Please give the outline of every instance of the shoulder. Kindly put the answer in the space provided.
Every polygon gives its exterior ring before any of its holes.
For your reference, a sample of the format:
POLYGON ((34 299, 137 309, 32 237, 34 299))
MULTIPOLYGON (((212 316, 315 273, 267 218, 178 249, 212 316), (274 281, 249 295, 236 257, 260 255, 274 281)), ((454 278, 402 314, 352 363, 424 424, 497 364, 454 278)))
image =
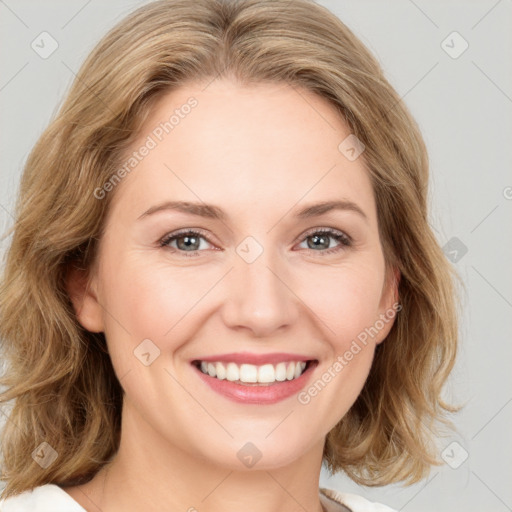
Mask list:
POLYGON ((372 502, 361 496, 354 494, 341 492, 325 488, 319 488, 322 501, 328 512, 396 512, 395 510, 383 504, 372 502))
POLYGON ((46 484, 9 498, 0 500, 0 512, 85 512, 85 510, 62 489, 58 486, 54 484, 46 484))

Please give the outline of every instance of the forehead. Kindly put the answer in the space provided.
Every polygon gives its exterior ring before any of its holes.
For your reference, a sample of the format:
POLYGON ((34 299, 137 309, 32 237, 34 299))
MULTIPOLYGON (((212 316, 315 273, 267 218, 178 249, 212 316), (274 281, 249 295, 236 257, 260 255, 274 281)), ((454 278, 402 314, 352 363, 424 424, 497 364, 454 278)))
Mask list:
POLYGON ((116 199, 135 211, 147 208, 159 200, 199 200, 240 211, 250 209, 262 211, 290 206, 301 201, 306 203, 344 198, 362 203, 370 216, 375 214, 371 183, 362 157, 351 162, 339 149, 340 143, 350 135, 350 129, 336 109, 323 98, 307 90, 283 83, 242 86, 227 80, 220 80, 207 84, 188 84, 165 94, 155 103, 136 140, 131 146, 126 158, 151 140, 152 147, 123 181, 116 192, 116 199))

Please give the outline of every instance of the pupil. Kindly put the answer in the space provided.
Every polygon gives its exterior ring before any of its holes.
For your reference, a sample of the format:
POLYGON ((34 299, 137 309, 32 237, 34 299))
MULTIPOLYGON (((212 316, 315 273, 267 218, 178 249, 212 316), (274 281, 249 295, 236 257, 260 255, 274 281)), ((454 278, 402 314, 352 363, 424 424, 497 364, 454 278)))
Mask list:
POLYGON ((314 235, 310 238, 314 239, 312 244, 308 244, 310 248, 317 248, 320 246, 326 248, 330 247, 329 246, 329 237, 324 235, 314 235))
POLYGON ((179 237, 177 241, 177 244, 180 249, 183 248, 188 249, 192 248, 192 250, 197 250, 198 246, 198 237, 194 236, 190 236, 186 235, 186 236, 179 237), (182 245, 180 242, 182 239, 184 242, 182 245))

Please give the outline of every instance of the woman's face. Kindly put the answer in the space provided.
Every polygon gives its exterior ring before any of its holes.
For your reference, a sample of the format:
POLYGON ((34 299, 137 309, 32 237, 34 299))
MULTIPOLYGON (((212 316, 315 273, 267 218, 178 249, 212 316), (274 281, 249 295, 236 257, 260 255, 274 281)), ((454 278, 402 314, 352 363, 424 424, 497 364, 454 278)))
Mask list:
POLYGON ((332 107, 313 93, 283 84, 243 87, 224 80, 209 84, 187 85, 160 98, 125 160, 136 164, 114 189, 98 195, 114 194, 89 291, 78 309, 80 322, 91 331, 104 331, 116 374, 125 392, 123 414, 131 417, 146 445, 173 446, 219 465, 239 469, 260 457, 259 469, 283 466, 311 450, 321 450, 326 435, 345 414, 359 395, 371 367, 376 344, 384 339, 393 323, 394 283, 386 280, 371 181, 352 139, 349 130, 332 107), (204 374, 193 362, 209 360, 213 368, 235 380, 274 380, 274 384, 241 384, 204 374), (311 361, 297 381, 288 362, 311 361), (339 203, 337 208, 321 207, 321 203, 339 203), (189 207, 171 207, 184 201, 189 207))

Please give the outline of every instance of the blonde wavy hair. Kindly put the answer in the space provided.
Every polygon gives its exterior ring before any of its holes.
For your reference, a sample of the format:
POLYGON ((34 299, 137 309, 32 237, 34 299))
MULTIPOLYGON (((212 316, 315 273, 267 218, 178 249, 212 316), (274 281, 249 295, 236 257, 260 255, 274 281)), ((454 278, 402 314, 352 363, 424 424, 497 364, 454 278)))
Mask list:
POLYGON ((162 95, 189 82, 228 76, 243 84, 283 82, 309 90, 328 100, 367 148, 362 155, 374 188, 380 235, 387 267, 400 270, 398 292, 402 308, 385 342, 377 346, 371 371, 358 399, 327 436, 322 459, 332 473, 343 470, 358 484, 377 486, 403 481, 410 485, 425 477, 431 465, 440 463, 434 441, 440 424, 454 428, 447 415, 460 409, 443 401, 441 391, 454 364, 458 340, 455 273, 436 240, 427 218, 428 160, 426 148, 417 125, 370 52, 338 18, 323 7, 309 0, 159 0, 138 8, 107 33, 84 62, 58 112, 31 151, 22 174, 11 241, 0 286, 0 335, 5 362, 0 403, 12 405, 1 438, 4 498, 49 482, 64 486, 85 483, 118 451, 123 392, 111 364, 103 333, 90 333, 79 324, 66 289, 66 277, 70 264, 91 270, 112 194, 99 201, 93 193, 111 178, 154 104, 162 95), (58 462, 43 470, 30 456, 44 440, 58 453, 58 462))

